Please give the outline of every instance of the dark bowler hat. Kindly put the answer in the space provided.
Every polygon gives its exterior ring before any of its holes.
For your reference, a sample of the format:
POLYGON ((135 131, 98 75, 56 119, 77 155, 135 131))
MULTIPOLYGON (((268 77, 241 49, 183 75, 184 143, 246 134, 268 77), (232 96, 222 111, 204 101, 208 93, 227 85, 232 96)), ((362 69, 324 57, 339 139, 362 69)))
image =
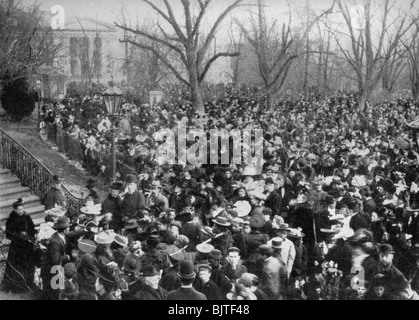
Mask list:
POLYGON ((137 229, 139 226, 137 221, 138 220, 132 219, 128 221, 125 226, 125 229, 137 229))
POLYGON ((115 182, 111 184, 110 189, 113 190, 121 190, 122 188, 122 183, 118 182, 115 182))
POLYGON ((378 249, 379 253, 381 253, 385 255, 390 254, 394 254, 394 251, 393 247, 389 244, 380 244, 379 246, 378 244, 378 249))
POLYGON ((131 174, 127 175, 125 182, 129 184, 132 183, 136 183, 137 181, 137 177, 135 176, 136 175, 131 174))
POLYGON ((150 277, 160 275, 160 273, 156 268, 153 264, 145 266, 142 270, 143 277, 150 277))
POLYGON ((53 228, 56 229, 64 229, 70 227, 70 222, 68 218, 64 216, 60 216, 62 217, 59 217, 56 223, 53 228))
POLYGON ((191 279, 195 278, 196 274, 194 271, 194 267, 191 261, 187 260, 182 260, 179 265, 179 269, 178 276, 184 279, 191 279))

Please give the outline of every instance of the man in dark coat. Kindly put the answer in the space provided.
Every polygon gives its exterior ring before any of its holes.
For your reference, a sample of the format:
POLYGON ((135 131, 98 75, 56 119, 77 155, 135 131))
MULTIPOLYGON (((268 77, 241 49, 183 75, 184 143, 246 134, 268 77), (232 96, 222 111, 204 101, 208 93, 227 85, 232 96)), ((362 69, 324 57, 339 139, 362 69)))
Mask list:
POLYGON ((265 205, 266 207, 271 209, 274 216, 275 215, 280 215, 281 213, 281 207, 282 207, 280 195, 275 191, 275 186, 274 182, 272 178, 267 178, 265 182, 267 189, 264 193, 267 197, 265 200, 265 205))
POLYGON ((198 266, 198 274, 199 278, 195 279, 194 285, 193 285, 196 290, 202 293, 206 296, 207 300, 223 300, 224 296, 220 289, 211 279, 211 267, 208 261, 202 261, 198 266))
POLYGON ((58 219, 54 227, 57 231, 52 235, 50 240, 48 244, 46 255, 41 267, 41 274, 43 286, 44 296, 45 300, 58 300, 59 296, 59 292, 58 288, 53 288, 51 281, 53 276, 57 274, 51 273, 51 268, 55 266, 63 266, 70 261, 70 257, 67 253, 67 245, 68 241, 66 238, 66 233, 68 232, 70 225, 69 219, 64 216, 58 219))
POLYGON ((112 219, 110 227, 112 229, 117 233, 121 230, 123 226, 121 212, 121 207, 122 201, 119 197, 119 194, 122 187, 121 183, 114 183, 110 186, 111 190, 106 199, 103 201, 101 209, 102 214, 108 213, 112 213, 112 219))
POLYGON ((97 180, 93 179, 88 179, 86 186, 89 192, 87 198, 90 197, 93 199, 94 203, 94 204, 98 204, 102 202, 97 188, 98 187, 98 183, 97 180))
POLYGON ((131 219, 139 218, 139 211, 145 207, 145 198, 143 194, 137 190, 137 178, 133 175, 128 175, 126 179, 127 187, 128 191, 125 195, 121 205, 121 211, 122 217, 125 222, 131 219))
POLYGON ((142 270, 144 281, 144 285, 134 296, 133 300, 166 300, 167 295, 167 291, 162 288, 159 284, 160 278, 160 272, 156 269, 154 265, 147 265, 142 270))
POLYGON ((223 258, 221 251, 217 249, 213 249, 209 255, 209 259, 211 267, 211 279, 221 290, 224 296, 231 291, 232 287, 231 283, 227 277, 226 277, 221 265, 220 262, 223 258))
POLYGON ((53 209, 55 205, 56 205, 60 206, 65 209, 67 208, 67 199, 61 186, 62 180, 58 175, 54 175, 52 181, 52 185, 51 187, 45 195, 43 201, 44 206, 45 204, 45 210, 53 209))
POLYGON ((239 279, 242 275, 242 274, 247 272, 247 268, 243 265, 242 264, 240 255, 240 251, 237 247, 232 247, 228 249, 228 253, 227 257, 228 263, 221 268, 225 275, 230 281, 231 283, 235 283, 237 279, 239 279))
POLYGON ((407 233, 412 235, 412 246, 414 246, 419 243, 419 207, 416 207, 415 203, 413 203, 411 207, 406 208, 407 212, 411 215, 408 222, 407 233))
POLYGON ((258 259, 259 255, 259 245, 266 244, 269 239, 268 235, 261 232, 262 227, 265 225, 265 219, 263 215, 259 214, 255 214, 250 218, 251 232, 243 237, 243 241, 241 247, 241 251, 245 260, 245 265, 249 272, 254 274, 258 274, 258 267, 256 263, 258 259))
POLYGON ((169 292, 167 296, 166 300, 207 300, 206 296, 198 291, 192 287, 193 282, 195 278, 196 274, 194 270, 192 262, 187 260, 180 261, 179 271, 178 275, 179 275, 182 285, 179 289, 169 292))
POLYGON ((355 232, 359 229, 368 229, 369 227, 370 221, 367 216, 367 214, 361 213, 359 210, 359 206, 356 199, 352 198, 348 198, 346 202, 349 212, 350 216, 351 214, 350 226, 355 232))

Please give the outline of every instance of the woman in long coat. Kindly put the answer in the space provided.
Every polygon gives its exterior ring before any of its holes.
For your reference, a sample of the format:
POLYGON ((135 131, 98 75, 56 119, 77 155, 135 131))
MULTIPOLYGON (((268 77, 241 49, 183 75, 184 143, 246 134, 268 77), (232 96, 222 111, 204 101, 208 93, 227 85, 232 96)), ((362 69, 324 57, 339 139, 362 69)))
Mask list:
POLYGON ((11 242, 9 249, 6 267, 3 279, 3 288, 7 291, 18 293, 34 289, 35 255, 34 245, 36 232, 34 224, 31 217, 25 212, 23 200, 20 197, 13 205, 13 210, 10 214, 6 224, 6 236, 11 242))

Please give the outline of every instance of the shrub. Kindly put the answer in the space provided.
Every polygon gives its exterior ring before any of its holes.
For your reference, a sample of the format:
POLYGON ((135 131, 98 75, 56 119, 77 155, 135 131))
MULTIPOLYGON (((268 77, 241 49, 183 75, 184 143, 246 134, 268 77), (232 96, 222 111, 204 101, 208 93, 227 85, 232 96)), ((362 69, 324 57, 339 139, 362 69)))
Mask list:
POLYGON ((13 120, 20 121, 26 117, 31 115, 35 108, 36 92, 30 90, 29 83, 27 78, 20 78, 13 81, 6 83, 3 87, 1 96, 1 100, 2 106, 5 111, 13 120))

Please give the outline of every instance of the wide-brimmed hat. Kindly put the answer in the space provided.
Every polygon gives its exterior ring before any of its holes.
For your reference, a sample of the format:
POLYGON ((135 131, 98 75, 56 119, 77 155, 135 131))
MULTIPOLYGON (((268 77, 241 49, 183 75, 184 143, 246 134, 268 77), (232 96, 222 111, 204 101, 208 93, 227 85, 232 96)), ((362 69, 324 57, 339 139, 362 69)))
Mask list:
POLYGON ((282 223, 284 224, 280 224, 278 230, 287 231, 291 231, 291 229, 287 223, 282 223))
POLYGON ((211 252, 214 248, 214 246, 210 244, 206 243, 201 243, 196 246, 197 251, 201 252, 202 253, 207 254, 211 252))
POLYGON ((140 260, 140 258, 133 254, 129 254, 124 258, 123 265, 124 269, 129 272, 135 273, 141 270, 142 264, 140 260))
POLYGON ((82 239, 78 241, 78 249, 84 253, 93 253, 96 251, 97 247, 96 243, 94 241, 86 239, 82 239))
POLYGON ((200 229, 200 230, 202 233, 211 237, 215 236, 215 234, 213 232, 212 228, 208 226, 206 226, 200 229))
POLYGON ((128 174, 125 180, 125 181, 127 184, 134 183, 138 182, 137 181, 137 177, 135 175, 131 174, 128 174))
POLYGON ((144 266, 143 270, 142 268, 142 273, 143 277, 151 277, 155 276, 160 275, 160 273, 156 268, 154 265, 150 264, 151 265, 144 266))
POLYGON ((84 214, 96 215, 100 215, 101 213, 101 204, 97 204, 95 205, 85 206, 80 209, 80 211, 84 214))
POLYGON ((128 245, 128 238, 124 236, 117 234, 116 234, 113 240, 114 242, 123 247, 129 246, 128 245))
POLYGON ((272 248, 277 249, 278 249, 282 248, 282 244, 283 242, 282 238, 278 237, 275 237, 273 238, 266 243, 272 248))
POLYGON ((328 234, 335 234, 339 232, 337 229, 330 229, 322 228, 321 227, 320 232, 328 234))
POLYGON ((231 225, 231 223, 227 221, 227 218, 218 216, 216 219, 212 219, 212 221, 216 224, 223 226, 227 226, 226 227, 231 225))
POLYGON ((114 241, 114 237, 109 234, 106 232, 102 232, 94 236, 94 241, 98 244, 110 244, 114 241))
POLYGON ((251 204, 246 200, 241 200, 234 203, 234 206, 238 213, 237 217, 244 217, 248 215, 251 212, 252 208, 251 204))
POLYGON ((180 248, 182 248, 188 245, 190 241, 189 238, 185 235, 182 234, 178 236, 173 244, 180 248))
POLYGON ((288 237, 297 238, 302 238, 306 235, 299 229, 291 229, 289 235, 288 233, 288 237))
POLYGON ((139 226, 137 220, 133 219, 132 219, 127 222, 126 221, 125 228, 126 229, 137 229, 139 226))
POLYGON ((154 187, 162 188, 163 187, 160 180, 154 180, 151 185, 152 189, 154 187))
POLYGON ((70 227, 70 222, 68 218, 64 216, 60 216, 57 221, 53 227, 55 229, 64 229, 70 227))
POLYGON ((184 260, 185 259, 185 255, 183 250, 179 249, 177 246, 173 245, 169 245, 166 251, 169 256, 175 260, 180 261, 184 260))
POLYGON ((191 279, 195 278, 196 274, 194 271, 194 267, 191 261, 189 260, 182 260, 179 265, 179 269, 178 276, 184 279, 191 279))

